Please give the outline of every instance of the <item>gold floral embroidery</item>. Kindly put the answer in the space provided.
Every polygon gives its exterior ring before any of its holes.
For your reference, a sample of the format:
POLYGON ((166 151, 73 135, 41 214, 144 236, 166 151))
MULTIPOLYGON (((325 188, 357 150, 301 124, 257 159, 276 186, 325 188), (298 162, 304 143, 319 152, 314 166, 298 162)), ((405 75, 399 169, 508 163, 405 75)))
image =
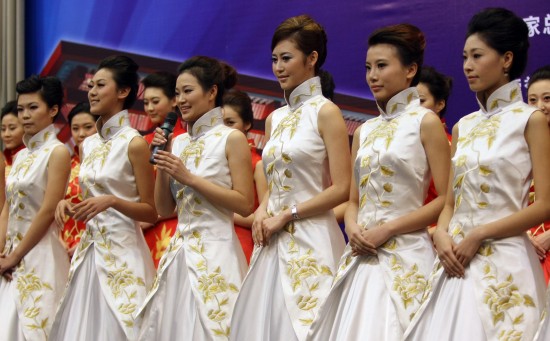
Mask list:
POLYGON ((512 274, 508 274, 504 280, 499 280, 497 265, 492 262, 490 257, 494 252, 493 248, 490 243, 484 243, 478 253, 483 259, 483 280, 485 288, 483 295, 483 302, 489 310, 492 318, 493 325, 499 329, 499 340, 521 340, 525 326, 524 313, 526 309, 536 308, 533 298, 527 294, 522 294, 515 283, 512 274), (513 315, 511 309, 515 307, 524 307, 517 314, 513 315))
MULTIPOLYGON (((401 299, 402 305, 405 310, 409 310, 410 314, 409 318, 412 319, 418 307, 421 303, 425 292, 428 285, 428 281, 424 275, 419 272, 417 263, 415 263, 407 269, 404 268, 403 262, 398 254, 392 253, 389 257, 388 263, 390 269, 393 274, 393 281, 392 290, 396 292, 401 299)), ((398 247, 398 243, 396 238, 392 238, 382 245, 382 248, 387 251, 395 251, 398 247)))
POLYGON ((302 109, 300 108, 289 113, 284 117, 276 128, 273 133, 272 138, 276 138, 281 136, 285 130, 289 130, 290 140, 294 135, 301 117, 302 109))
MULTIPOLYGON (((371 182, 374 175, 379 174, 384 178, 391 178, 395 176, 395 170, 389 165, 380 163, 382 151, 374 147, 375 142, 380 139, 384 142, 384 148, 388 150, 393 140, 396 132, 398 128, 401 116, 399 116, 389 121, 379 120, 378 124, 364 139, 361 144, 361 148, 365 149, 371 146, 369 154, 361 157, 359 166, 361 171, 359 181, 360 196, 359 201, 359 208, 364 209, 367 204, 371 203, 374 211, 373 220, 376 221, 378 208, 381 207, 386 208, 392 206, 393 202, 383 197, 394 191, 393 185, 389 182, 384 182, 380 188, 371 182)), ((363 225, 369 225, 373 222, 369 221, 363 225)))
MULTIPOLYGON (((176 199, 179 217, 186 217, 187 221, 181 233, 179 228, 170 242, 165 254, 161 260, 159 267, 163 269, 166 263, 167 255, 173 251, 178 250, 185 241, 189 250, 201 259, 194 263, 197 275, 198 284, 197 288, 204 304, 208 306, 206 316, 215 327, 209 327, 214 335, 228 339, 230 334, 230 318, 232 311, 229 303, 232 296, 240 292, 236 284, 228 282, 220 267, 213 268, 205 254, 207 252, 201 232, 191 229, 191 220, 206 214, 201 208, 203 201, 191 188, 184 186, 176 192, 176 199)), ((193 161, 197 168, 202 160, 205 144, 204 138, 194 141, 190 141, 179 155, 180 159, 186 164, 193 161)), ((158 286, 159 276, 154 280, 153 289, 158 286)), ((211 119, 212 124, 217 123, 217 116, 211 119)), ((222 137, 222 134, 214 133, 214 137, 222 137)))
POLYGON ((509 97, 509 99, 499 98, 494 99, 491 104, 489 110, 491 111, 498 108, 500 106, 505 106, 513 102, 517 99, 519 93, 518 92, 518 88, 514 88, 510 90, 509 97), (501 102, 503 103, 498 103, 501 102))
POLYGON ((201 140, 193 141, 191 140, 187 146, 183 150, 179 156, 185 165, 189 158, 194 158, 195 167, 198 167, 202 160, 202 156, 205 146, 205 142, 202 138, 201 140))
POLYGON ((134 327, 134 319, 133 314, 137 308, 136 301, 138 293, 137 286, 146 287, 144 279, 134 274, 133 270, 129 269, 126 262, 119 264, 117 256, 112 251, 112 243, 108 236, 108 232, 105 226, 98 226, 96 222, 96 229, 99 238, 96 242, 97 249, 102 249, 105 253, 104 260, 108 268, 113 269, 108 271, 107 276, 107 283, 115 299, 120 298, 124 298, 125 302, 120 303, 117 307, 118 312, 127 317, 123 321, 127 327, 134 327))
POLYGON ((26 327, 32 330, 41 330, 45 337, 47 338, 46 328, 48 325, 49 317, 42 315, 42 307, 40 305, 44 290, 54 291, 50 284, 42 280, 35 274, 35 270, 33 269, 27 272, 24 268, 24 261, 23 261, 16 271, 22 274, 17 277, 16 289, 17 289, 19 293, 20 304, 25 308, 23 316, 30 321, 25 321, 25 327, 26 327))
POLYGON ((490 207, 490 202, 486 197, 491 191, 491 187, 485 181, 480 185, 478 190, 474 190, 466 179, 467 176, 474 176, 476 173, 483 177, 488 177, 493 175, 493 171, 490 166, 480 163, 480 152, 475 148, 474 141, 482 138, 486 140, 487 148, 491 148, 496 136, 497 131, 500 127, 501 117, 498 115, 493 115, 475 126, 466 136, 459 138, 458 143, 461 148, 465 148, 467 146, 471 146, 474 156, 469 156, 476 159, 473 167, 468 165, 468 157, 464 155, 459 156, 455 162, 455 176, 453 184, 455 199, 455 213, 465 201, 471 208, 485 209, 490 207), (466 188, 470 189, 468 193, 472 193, 472 197, 468 198, 463 195, 466 188))
POLYGON ((303 311, 309 313, 309 317, 299 319, 303 325, 311 325, 315 316, 315 312, 313 309, 317 307, 319 299, 315 293, 319 288, 320 283, 319 276, 326 276, 333 277, 334 275, 328 266, 318 264, 318 260, 315 257, 312 249, 302 250, 296 242, 294 235, 294 227, 288 227, 284 230, 291 235, 288 246, 289 253, 294 256, 288 261, 286 270, 287 274, 291 280, 291 285, 294 292, 298 290, 305 294, 299 295, 295 302, 298 308, 303 311))
POLYGON ((460 137, 458 139, 458 144, 463 148, 474 142, 476 140, 480 138, 487 138, 487 147, 490 149, 496 137, 496 134, 500 127, 501 121, 501 115, 493 115, 486 119, 484 119, 466 134, 466 136, 460 137))
POLYGON ((222 273, 220 267, 216 267, 215 269, 211 269, 209 265, 209 261, 204 254, 206 250, 202 240, 202 234, 196 230, 188 235, 188 243, 190 250, 200 256, 201 260, 195 264, 198 276, 198 290, 201 294, 202 298, 204 304, 210 303, 209 309, 207 313, 207 317, 218 326, 211 329, 215 335, 229 338, 230 332, 229 317, 231 313, 228 306, 230 292, 238 293, 240 289, 234 284, 228 282, 226 278, 222 273))
POLYGON ((341 259, 337 273, 333 281, 333 285, 342 277, 349 267, 349 266, 352 262, 353 258, 350 252, 349 254, 341 259))

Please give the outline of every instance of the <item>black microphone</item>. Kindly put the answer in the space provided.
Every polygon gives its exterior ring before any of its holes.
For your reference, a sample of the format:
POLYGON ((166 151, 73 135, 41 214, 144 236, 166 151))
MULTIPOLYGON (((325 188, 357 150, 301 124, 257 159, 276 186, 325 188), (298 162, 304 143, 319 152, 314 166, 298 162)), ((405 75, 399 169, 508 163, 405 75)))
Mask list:
MULTIPOLYGON (((178 114, 174 112, 169 112, 164 122, 160 128, 163 130, 163 134, 165 138, 168 138, 169 134, 171 134, 172 133, 174 128, 177 121, 178 114)), ((161 144, 163 145, 156 145, 152 150, 151 156, 149 160, 150 164, 156 164, 154 157, 158 150, 164 150, 166 146, 166 144, 161 144)))

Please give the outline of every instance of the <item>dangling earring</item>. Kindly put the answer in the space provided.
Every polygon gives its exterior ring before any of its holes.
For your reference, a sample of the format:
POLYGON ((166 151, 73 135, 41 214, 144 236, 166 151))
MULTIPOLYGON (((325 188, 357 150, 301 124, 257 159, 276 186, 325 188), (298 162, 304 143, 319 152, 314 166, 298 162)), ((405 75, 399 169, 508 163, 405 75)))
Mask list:
POLYGON ((509 72, 506 68, 504 71, 504 75, 505 77, 509 77, 509 72))

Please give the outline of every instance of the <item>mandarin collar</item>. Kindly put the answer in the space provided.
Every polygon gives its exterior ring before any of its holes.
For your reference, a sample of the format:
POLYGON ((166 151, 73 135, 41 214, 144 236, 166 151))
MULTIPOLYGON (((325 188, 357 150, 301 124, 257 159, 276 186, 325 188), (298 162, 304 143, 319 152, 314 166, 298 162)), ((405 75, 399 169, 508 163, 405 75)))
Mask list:
POLYGON ((30 135, 25 134, 23 138, 23 142, 30 152, 33 152, 37 150, 41 147, 46 143, 52 140, 56 139, 56 132, 54 124, 51 124, 33 136, 28 136, 30 135))
POLYGON ((489 97, 486 104, 487 104, 488 109, 480 102, 478 94, 476 97, 479 106, 483 114, 488 117, 492 116, 502 111, 506 107, 511 104, 516 102, 523 101, 523 98, 520 85, 518 80, 514 80, 502 86, 493 92, 489 97))
POLYGON ((202 136, 215 127, 223 123, 223 115, 221 107, 215 107, 203 115, 196 121, 194 123, 191 130, 190 129, 189 134, 192 140, 195 140, 202 136))
POLYGON ((129 119, 129 115, 127 110, 123 110, 112 117, 106 122, 105 121, 101 127, 100 119, 96 123, 96 125, 99 137, 104 141, 107 141, 111 139, 121 130, 126 127, 130 126, 129 119))
POLYGON ((410 87, 403 90, 392 97, 387 103, 385 111, 377 104, 379 110, 382 118, 389 121, 399 116, 406 111, 409 107, 414 106, 420 106, 420 100, 418 92, 416 87, 410 87))
POLYGON ((307 80, 294 89, 291 93, 287 101, 285 92, 285 100, 291 111, 293 111, 300 107, 304 102, 313 97, 317 95, 322 95, 322 91, 320 77, 316 76, 307 80))

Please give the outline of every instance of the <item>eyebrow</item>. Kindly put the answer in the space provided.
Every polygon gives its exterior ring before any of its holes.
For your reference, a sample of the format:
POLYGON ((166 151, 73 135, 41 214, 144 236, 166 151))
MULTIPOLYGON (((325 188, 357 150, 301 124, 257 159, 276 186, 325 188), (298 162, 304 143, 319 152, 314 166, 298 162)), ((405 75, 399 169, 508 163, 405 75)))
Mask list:
POLYGON ((29 105, 38 104, 38 102, 30 102, 28 103, 18 104, 17 107, 18 108, 22 107, 26 105, 28 106, 29 105))

